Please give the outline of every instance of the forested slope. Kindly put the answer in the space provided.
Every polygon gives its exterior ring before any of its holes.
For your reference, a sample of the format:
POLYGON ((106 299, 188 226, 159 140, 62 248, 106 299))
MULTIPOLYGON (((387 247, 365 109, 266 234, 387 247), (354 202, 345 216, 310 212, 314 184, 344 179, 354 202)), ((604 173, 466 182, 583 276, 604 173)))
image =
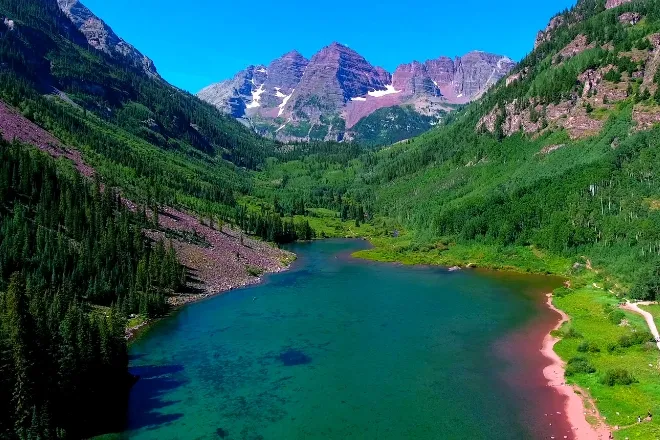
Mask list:
POLYGON ((449 117, 445 125, 412 140, 372 153, 358 153, 350 160, 319 156, 297 157, 295 162, 269 162, 260 188, 264 194, 274 193, 280 201, 296 195, 311 206, 337 208, 338 189, 342 200, 361 206, 367 217, 382 216, 397 220, 411 234, 395 243, 399 252, 441 253, 447 242, 478 243, 494 246, 534 246, 569 258, 588 257, 617 276, 623 291, 632 288, 634 297, 655 298, 660 252, 660 193, 658 184, 660 129, 660 72, 660 3, 654 0, 637 0, 612 9, 605 9, 605 1, 581 0, 575 8, 558 15, 544 33, 538 47, 480 101, 449 117))

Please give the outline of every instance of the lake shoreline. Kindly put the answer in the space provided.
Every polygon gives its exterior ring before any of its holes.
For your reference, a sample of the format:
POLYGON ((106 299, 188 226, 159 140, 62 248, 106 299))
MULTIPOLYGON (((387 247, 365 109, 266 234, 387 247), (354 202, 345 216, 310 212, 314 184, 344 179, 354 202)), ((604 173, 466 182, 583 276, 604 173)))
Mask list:
POLYGON ((178 301, 170 305, 170 309, 166 315, 150 319, 146 319, 138 325, 126 328, 126 339, 129 344, 137 339, 137 337, 148 331, 150 327, 163 319, 171 316, 187 305, 196 303, 222 295, 237 290, 254 286, 263 283, 266 276, 289 271, 295 262, 295 258, 290 263, 276 270, 267 270, 261 275, 252 279, 248 279, 241 283, 223 288, 216 292, 180 297, 178 301))
MULTIPOLYGON (((551 335, 552 332, 559 329, 564 323, 570 321, 570 316, 552 304, 552 294, 550 293, 544 307, 560 315, 560 322, 547 331, 543 330, 544 338, 539 351, 544 359, 551 360, 551 364, 542 369, 542 373, 546 381, 546 386, 554 389, 556 395, 565 399, 564 410, 561 415, 567 425, 571 427, 573 438, 577 440, 608 440, 612 431, 598 411, 591 397, 577 385, 567 385, 565 379, 565 363, 554 350, 555 344, 561 340, 551 335), (598 422, 597 426, 593 426, 587 419, 588 411, 598 422)), ((368 252, 359 251, 353 254, 354 257, 370 261, 416 266, 418 265, 427 266, 444 267, 451 271, 480 269, 495 272, 508 272, 520 274, 527 274, 554 275, 548 271, 531 271, 527 268, 513 265, 495 266, 477 260, 464 261, 454 258, 441 264, 435 264, 421 258, 418 263, 414 257, 401 255, 401 260, 392 259, 391 254, 384 258, 376 254, 372 255, 368 252)), ((373 250, 378 251, 378 246, 371 242, 373 250)), ((538 328, 539 324, 532 324, 532 328, 538 328)), ((562 438, 562 435, 554 438, 562 438)))
MULTIPOLYGON (((544 327, 543 332, 545 336, 542 343, 542 347, 539 351, 544 359, 552 361, 550 365, 544 368, 542 373, 547 382, 546 386, 551 387, 556 394, 565 400, 564 409, 561 416, 574 434, 574 438, 578 440, 605 440, 609 438, 610 431, 595 409, 593 409, 600 423, 596 429, 587 421, 585 405, 591 402, 586 393, 578 387, 567 385, 564 378, 564 363, 554 350, 554 344, 560 340, 552 336, 544 327)), ((168 315, 158 318, 146 321, 137 326, 127 329, 127 339, 129 343, 133 342, 138 336, 144 334, 154 324, 175 313, 183 307, 236 290, 257 285, 263 282, 265 276, 280 273, 290 270, 294 263, 292 262, 278 270, 268 271, 263 275, 238 285, 229 287, 214 293, 185 297, 175 304, 168 315)), ((354 255, 356 252, 344 255, 345 257, 389 264, 401 264, 413 266, 441 267, 453 271, 473 269, 477 266, 472 264, 463 267, 456 265, 452 267, 434 264, 408 264, 396 261, 381 261, 354 255)), ((550 330, 557 330, 569 319, 567 315, 552 304, 552 295, 547 293, 548 301, 544 303, 544 307, 559 314, 561 318, 559 323, 550 330)), ((525 274, 523 270, 516 271, 511 268, 490 268, 486 266, 479 266, 484 271, 499 273, 508 272, 525 274)), ((537 328, 543 324, 533 323, 530 327, 537 328)), ((373 249, 373 243, 367 240, 369 247, 373 249)), ((556 423, 557 427, 565 424, 556 423)))
MULTIPOLYGON (((554 388, 557 392, 566 397, 564 413, 574 433, 577 440, 606 440, 611 438, 611 431, 598 411, 588 393, 577 385, 569 385, 565 379, 565 363, 555 351, 554 346, 560 339, 548 333, 543 342, 542 354, 553 362, 543 370, 543 374, 548 381, 548 385, 554 388), (596 426, 591 425, 587 419, 588 412, 598 422, 596 426)), ((558 330, 566 323, 570 321, 570 317, 566 313, 554 306, 552 294, 547 294, 547 307, 560 316, 560 320, 553 330, 558 330)))

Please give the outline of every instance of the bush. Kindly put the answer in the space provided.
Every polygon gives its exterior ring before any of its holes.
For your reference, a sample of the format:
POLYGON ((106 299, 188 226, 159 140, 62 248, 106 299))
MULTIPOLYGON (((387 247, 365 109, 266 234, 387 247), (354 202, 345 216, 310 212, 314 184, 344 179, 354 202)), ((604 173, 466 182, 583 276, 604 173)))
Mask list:
POLYGON ((553 292, 553 296, 557 298, 562 298, 572 293, 572 290, 568 288, 564 287, 556 288, 553 292))
POLYGON ((626 370, 620 368, 618 369, 610 369, 601 377, 600 382, 605 385, 609 386, 622 385, 630 385, 637 382, 633 375, 626 370))
POLYGON ((584 341, 578 346, 577 351, 583 353, 597 353, 601 351, 600 349, 595 343, 587 341, 584 341))
POLYGON ((621 81, 622 77, 621 73, 614 69, 609 70, 604 76, 604 79, 611 82, 615 83, 619 83, 621 81))
POLYGON ((615 308, 608 304, 603 307, 603 310, 609 321, 618 326, 625 317, 625 314, 620 310, 615 308))
POLYGON ((596 370, 589 362, 586 358, 582 357, 573 357, 568 361, 565 373, 566 376, 569 377, 574 375, 583 373, 587 374, 591 374, 596 372, 596 370))
POLYGON ((621 336, 618 341, 618 345, 624 348, 628 348, 636 345, 640 345, 644 344, 648 342, 653 342, 654 338, 650 332, 646 331, 647 332, 636 332, 626 335, 621 336))
POLYGON ((563 333, 564 338, 571 339, 579 339, 583 338, 582 334, 577 331, 572 327, 571 326, 568 330, 563 333))
POLYGON ((255 277, 259 277, 263 274, 263 270, 260 268, 255 266, 251 266, 251 265, 247 267, 247 271, 249 275, 255 277))

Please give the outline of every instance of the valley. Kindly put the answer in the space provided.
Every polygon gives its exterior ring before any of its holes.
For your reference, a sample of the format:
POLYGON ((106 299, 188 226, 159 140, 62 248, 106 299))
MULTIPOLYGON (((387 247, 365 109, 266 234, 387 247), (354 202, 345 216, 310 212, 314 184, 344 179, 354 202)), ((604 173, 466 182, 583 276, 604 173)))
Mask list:
POLYGON ((584 399, 583 422, 597 424, 616 439, 651 439, 658 433, 660 367, 656 343, 642 315, 623 306, 637 300, 654 316, 660 293, 660 152, 660 3, 656 0, 584 0, 551 18, 520 62, 483 52, 400 65, 393 73, 374 66, 348 46, 333 42, 308 60, 295 50, 267 65, 255 65, 195 96, 168 83, 152 61, 77 0, 0 0, 0 126, 3 161, 0 173, 0 438, 87 438, 99 435, 142 438, 386 438, 465 438, 591 438, 566 416, 565 401, 543 378, 542 341, 558 320, 545 305, 545 295, 570 318, 552 333, 562 363, 558 376, 584 399), (340 363, 351 352, 369 386, 348 373, 355 367, 340 363), (471 390, 451 409, 440 396, 460 395, 459 383, 471 390), (456 412, 438 425, 422 408, 456 412), (129 346, 125 330, 151 322, 129 346), (323 400, 314 384, 333 390, 334 404, 323 400), (414 429, 391 411, 421 420, 414 429), (368 239, 369 244, 324 239, 347 237, 368 239), (533 378, 534 389, 520 389, 521 377, 533 378), (243 368, 264 379, 262 385, 243 375, 243 368), (542 415, 524 409, 547 404, 542 415), (304 412, 307 402, 315 402, 315 415, 304 412), (205 414, 204 402, 219 410, 205 414), (493 397, 481 392, 493 386, 493 397))

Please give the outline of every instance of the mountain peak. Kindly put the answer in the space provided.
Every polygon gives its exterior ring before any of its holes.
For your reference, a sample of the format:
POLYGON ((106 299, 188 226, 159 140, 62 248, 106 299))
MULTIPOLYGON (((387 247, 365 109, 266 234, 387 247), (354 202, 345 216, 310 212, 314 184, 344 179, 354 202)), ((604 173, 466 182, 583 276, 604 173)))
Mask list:
POLYGON ((96 49, 106 53, 113 57, 122 59, 148 74, 157 76, 157 70, 152 60, 142 54, 133 46, 121 38, 102 20, 78 0, 57 0, 58 6, 85 37, 89 45, 96 49))
POLYGON ((239 73, 234 79, 217 84, 200 92, 198 96, 239 118, 273 122, 266 132, 284 141, 308 137, 309 127, 320 126, 328 129, 324 137, 328 139, 341 139, 345 130, 350 129, 362 118, 382 108, 410 104, 419 112, 428 116, 436 116, 450 108, 447 104, 465 103, 477 97, 509 71, 514 65, 509 58, 475 50, 455 60, 445 56, 423 62, 415 61, 399 66, 393 75, 382 68, 373 65, 353 49, 336 41, 324 47, 308 60, 297 51, 293 50, 272 61, 267 67, 253 66, 239 73))

